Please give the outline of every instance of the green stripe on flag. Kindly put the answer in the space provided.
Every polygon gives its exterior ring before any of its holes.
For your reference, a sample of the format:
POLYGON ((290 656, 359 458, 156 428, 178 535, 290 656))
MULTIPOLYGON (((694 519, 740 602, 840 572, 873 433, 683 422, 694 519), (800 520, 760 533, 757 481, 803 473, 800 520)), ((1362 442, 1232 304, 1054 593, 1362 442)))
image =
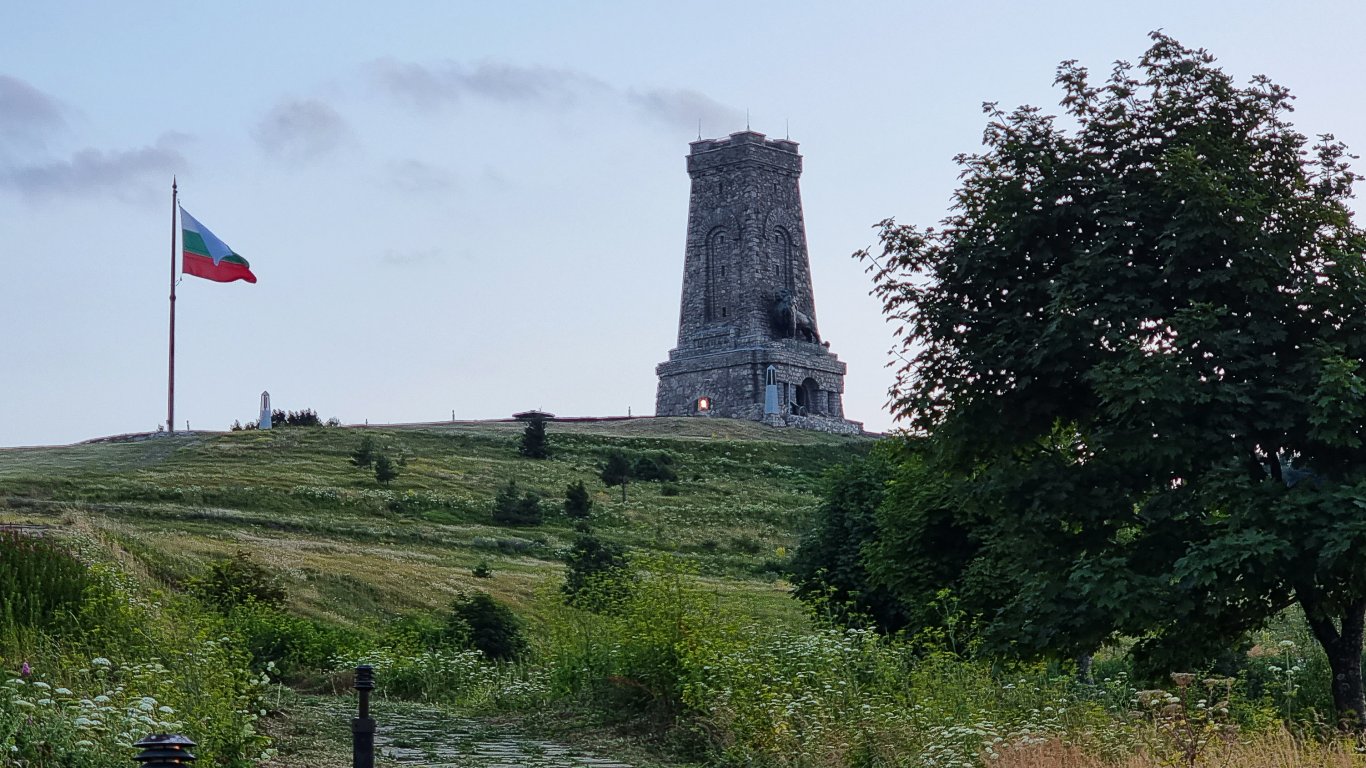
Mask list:
POLYGON ((203 237, 197 232, 183 228, 182 233, 183 249, 201 255, 210 256, 209 251, 203 237))

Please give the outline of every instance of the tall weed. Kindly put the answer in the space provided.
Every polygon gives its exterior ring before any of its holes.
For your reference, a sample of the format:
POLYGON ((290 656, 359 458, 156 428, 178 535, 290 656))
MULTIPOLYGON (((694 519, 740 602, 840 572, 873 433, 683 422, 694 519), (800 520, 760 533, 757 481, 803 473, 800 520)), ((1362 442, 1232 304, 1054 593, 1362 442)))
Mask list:
POLYGON ((152 732, 181 732, 198 742, 197 755, 207 764, 244 768, 269 755, 268 740, 254 725, 264 713, 262 703, 268 680, 248 670, 249 655, 224 620, 192 600, 152 593, 109 561, 86 565, 72 555, 73 546, 85 556, 100 550, 89 542, 53 541, 46 546, 80 568, 81 577, 57 579, 56 584, 83 584, 73 619, 56 627, 40 627, 17 644, 0 637, 0 762, 32 768, 117 765, 130 761, 132 742, 152 732))
POLYGON ((70 621, 78 611, 90 581, 84 565, 49 539, 26 536, 6 531, 0 531, 0 643, 13 643, 21 641, 19 635, 27 630, 54 627, 70 621))

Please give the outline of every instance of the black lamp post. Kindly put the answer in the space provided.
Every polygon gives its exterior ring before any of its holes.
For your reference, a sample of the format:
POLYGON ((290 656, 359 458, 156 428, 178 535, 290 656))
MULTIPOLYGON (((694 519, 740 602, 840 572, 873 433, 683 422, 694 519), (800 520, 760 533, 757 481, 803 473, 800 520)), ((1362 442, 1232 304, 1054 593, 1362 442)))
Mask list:
POLYGON ((374 744, 375 722, 369 715, 369 692, 374 689, 373 666, 365 664, 356 667, 354 688, 359 692, 359 716, 352 721, 353 745, 353 768, 374 768, 374 744))

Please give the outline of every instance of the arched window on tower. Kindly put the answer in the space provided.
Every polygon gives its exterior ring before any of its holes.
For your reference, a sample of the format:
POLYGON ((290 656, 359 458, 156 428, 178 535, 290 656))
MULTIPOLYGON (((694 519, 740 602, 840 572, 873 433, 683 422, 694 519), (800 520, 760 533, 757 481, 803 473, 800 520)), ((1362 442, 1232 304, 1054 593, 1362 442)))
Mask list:
POLYGON ((729 241, 726 231, 718 227, 707 236, 704 291, 704 318, 706 322, 712 322, 722 314, 721 308, 724 300, 726 263, 730 253, 729 241))
POLYGON ((793 266, 792 240, 786 229, 782 227, 777 227, 773 230, 770 240, 770 262, 774 268, 777 284, 784 288, 791 294, 795 289, 795 278, 793 266))

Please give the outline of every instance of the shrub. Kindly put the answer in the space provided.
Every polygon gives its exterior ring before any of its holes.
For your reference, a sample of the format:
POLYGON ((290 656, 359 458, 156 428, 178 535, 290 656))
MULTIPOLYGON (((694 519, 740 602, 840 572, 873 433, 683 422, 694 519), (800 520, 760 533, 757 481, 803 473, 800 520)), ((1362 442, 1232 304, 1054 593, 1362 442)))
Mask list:
POLYGON ((625 578, 628 564, 624 548, 618 544, 604 542, 589 532, 578 537, 565 556, 566 570, 565 581, 561 588, 569 604, 595 611, 604 610, 624 597, 627 587, 625 578))
MULTIPOLYGON (((235 626, 197 600, 175 595, 148 595, 139 583, 109 563, 97 562, 85 568, 85 586, 78 617, 59 638, 44 629, 20 654, 25 661, 18 671, 14 648, 0 646, 7 674, 0 673, 0 765, 39 768, 96 768, 124 764, 129 758, 128 742, 149 731, 192 734, 199 746, 194 750, 204 764, 232 768, 248 768, 270 758, 267 738, 255 729, 266 679, 251 673, 235 626)), ((81 548, 82 556, 100 557, 95 547, 81 548)), ((18 560, 3 556, 0 564, 18 560)))
MULTIPOLYGON (((876 583, 867 572, 865 551, 878 537, 877 513, 892 479, 897 444, 883 443, 868 456, 832 469, 827 473, 822 490, 823 497, 810 530, 803 539, 792 560, 790 577, 794 596, 829 616, 836 623, 847 626, 872 625, 885 632, 894 632, 908 624, 908 616, 901 602, 887 588, 876 583)), ((943 536, 939 526, 924 534, 943 536)))
POLYGON ((273 428, 290 427, 315 427, 324 425, 322 421, 313 409, 305 409, 295 412, 276 409, 272 411, 271 420, 273 428))
POLYGON ((276 577, 270 574, 244 550, 238 550, 233 557, 221 559, 210 563, 207 573, 191 578, 188 584, 190 591, 204 601, 227 613, 235 606, 253 602, 268 606, 280 606, 286 601, 287 593, 276 577))
POLYGON ((515 660, 525 653, 527 645, 522 633, 521 622, 510 608, 498 602, 485 592, 461 595, 454 603, 446 625, 446 636, 452 640, 461 640, 462 646, 480 651, 489 660, 515 660))
POLYGON ((631 472, 633 479, 644 481, 673 482, 679 478, 674 468, 674 456, 666 452, 654 452, 639 455, 634 460, 631 472))
POLYGON ((658 725, 669 727, 684 710, 684 692, 706 678, 703 666, 689 661, 699 650, 735 646, 726 640, 733 618, 716 604, 714 597, 697 588, 679 559, 657 558, 645 563, 611 610, 593 615, 570 608, 552 616, 546 627, 551 637, 547 648, 551 691, 586 699, 587 704, 615 715, 636 719, 643 715, 653 717, 658 725))
POLYGON ((527 526, 540 525, 545 517, 541 508, 539 495, 530 490, 519 496, 516 481, 510 480, 507 485, 503 486, 495 497, 492 519, 495 524, 502 525, 527 526))
POLYGON ((471 574, 477 578, 491 578, 493 574, 491 567, 487 560, 480 560, 472 569, 471 574))
POLYGON ((360 638, 354 634, 276 609, 270 606, 252 601, 232 607, 227 616, 230 624, 241 638, 255 668, 261 669, 273 663, 279 675, 286 679, 297 678, 308 672, 316 672, 328 669, 333 657, 359 645, 360 638))
POLYGON ((564 510, 566 516, 572 519, 587 519, 591 514, 592 501, 584 483, 580 480, 567 486, 565 495, 564 510))

